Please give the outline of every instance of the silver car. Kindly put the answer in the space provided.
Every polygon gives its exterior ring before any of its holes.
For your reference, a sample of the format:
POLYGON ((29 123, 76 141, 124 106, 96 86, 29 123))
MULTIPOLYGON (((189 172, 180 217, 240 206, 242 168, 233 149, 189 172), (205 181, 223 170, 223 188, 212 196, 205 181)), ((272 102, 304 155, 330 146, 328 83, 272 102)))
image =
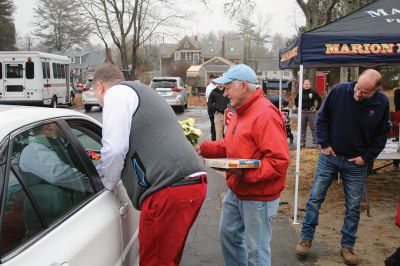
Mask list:
POLYGON ((94 89, 91 87, 90 89, 82 92, 82 101, 84 108, 86 112, 90 112, 93 106, 98 106, 101 112, 102 109, 94 93, 94 89))
POLYGON ((99 152, 101 148, 101 124, 87 115, 67 109, 50 109, 46 108, 2 105, 0 109, 0 168, 1 226, 0 265, 5 266, 36 265, 81 265, 112 266, 138 265, 138 234, 139 212, 134 210, 121 181, 112 192, 104 188, 95 167, 99 161, 99 152), (58 132, 52 135, 44 133, 58 132))
POLYGON ((187 104, 188 96, 187 89, 183 82, 182 78, 178 77, 156 77, 151 80, 150 87, 153 89, 162 97, 166 100, 169 105, 176 108, 180 111, 183 112, 186 107, 187 109, 187 104))

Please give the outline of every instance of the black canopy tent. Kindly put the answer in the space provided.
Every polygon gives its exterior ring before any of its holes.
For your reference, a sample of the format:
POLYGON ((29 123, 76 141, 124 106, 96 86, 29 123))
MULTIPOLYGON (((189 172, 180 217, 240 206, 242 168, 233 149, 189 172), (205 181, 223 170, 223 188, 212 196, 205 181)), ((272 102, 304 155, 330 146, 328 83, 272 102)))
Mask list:
MULTIPOLYGON (((303 68, 329 67, 342 66, 370 66, 400 64, 400 0, 377 0, 331 23, 304 33, 292 44, 280 51, 279 66, 282 69, 295 68, 300 68, 299 87, 299 110, 302 110, 302 98, 303 68)), ((300 131, 297 130, 296 176, 295 195, 294 223, 297 223, 298 186, 299 178, 300 148, 300 131)), ((298 112, 298 128, 301 128, 301 112, 298 112)))
POLYGON ((280 51, 280 60, 279 65, 281 69, 292 68, 297 68, 301 65, 306 68, 344 66, 367 66, 399 64, 400 60, 400 0, 377 0, 346 16, 331 23, 313 30, 304 33, 291 45, 285 48, 280 51))

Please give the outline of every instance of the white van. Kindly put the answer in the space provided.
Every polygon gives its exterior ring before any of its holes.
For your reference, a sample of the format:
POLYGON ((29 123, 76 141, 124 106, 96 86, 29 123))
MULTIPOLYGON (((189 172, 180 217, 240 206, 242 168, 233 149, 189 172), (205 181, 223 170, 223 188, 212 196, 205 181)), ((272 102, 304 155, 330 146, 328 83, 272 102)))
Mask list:
POLYGON ((59 104, 71 104, 71 97, 69 71, 69 57, 40 52, 28 51, 0 51, 0 104, 40 105, 45 105, 55 107, 59 104))

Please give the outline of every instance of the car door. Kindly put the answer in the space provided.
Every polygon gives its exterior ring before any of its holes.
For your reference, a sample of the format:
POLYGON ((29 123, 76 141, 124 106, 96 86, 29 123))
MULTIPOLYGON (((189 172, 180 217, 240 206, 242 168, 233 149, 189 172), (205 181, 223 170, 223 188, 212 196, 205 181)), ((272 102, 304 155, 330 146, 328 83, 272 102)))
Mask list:
MULTIPOLYGON (((114 190, 114 192, 119 201, 119 211, 121 223, 123 252, 122 257, 123 265, 137 265, 139 257, 138 254, 138 233, 140 212, 134 209, 132 204, 121 181, 114 190)), ((66 120, 67 123, 75 137, 79 140, 85 151, 89 156, 95 166, 99 164, 100 159, 101 141, 101 127, 88 121, 78 120, 66 120)))
POLYGON ((122 248, 119 206, 119 200, 114 193, 103 190, 98 179, 97 174, 86 154, 82 154, 80 146, 71 135, 64 123, 60 121, 53 121, 28 127, 12 134, 6 158, 3 179, 2 203, 1 208, 1 237, 0 241, 1 265, 9 266, 32 265, 65 265, 122 265, 122 248), (43 128, 50 127, 58 134, 49 136, 44 133, 43 128))

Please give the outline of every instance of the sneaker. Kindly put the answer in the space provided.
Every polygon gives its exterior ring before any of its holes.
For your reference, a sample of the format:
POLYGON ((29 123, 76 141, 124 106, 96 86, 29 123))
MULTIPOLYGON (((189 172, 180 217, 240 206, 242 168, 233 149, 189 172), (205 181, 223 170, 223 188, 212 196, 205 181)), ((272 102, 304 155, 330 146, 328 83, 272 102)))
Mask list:
POLYGON ((302 240, 297 244, 296 249, 296 254, 300 256, 307 256, 312 245, 312 240, 302 240))
POLYGON ((346 248, 347 247, 342 247, 340 251, 340 254, 343 258, 344 263, 348 265, 357 265, 358 263, 358 256, 355 254, 354 249, 346 248))

